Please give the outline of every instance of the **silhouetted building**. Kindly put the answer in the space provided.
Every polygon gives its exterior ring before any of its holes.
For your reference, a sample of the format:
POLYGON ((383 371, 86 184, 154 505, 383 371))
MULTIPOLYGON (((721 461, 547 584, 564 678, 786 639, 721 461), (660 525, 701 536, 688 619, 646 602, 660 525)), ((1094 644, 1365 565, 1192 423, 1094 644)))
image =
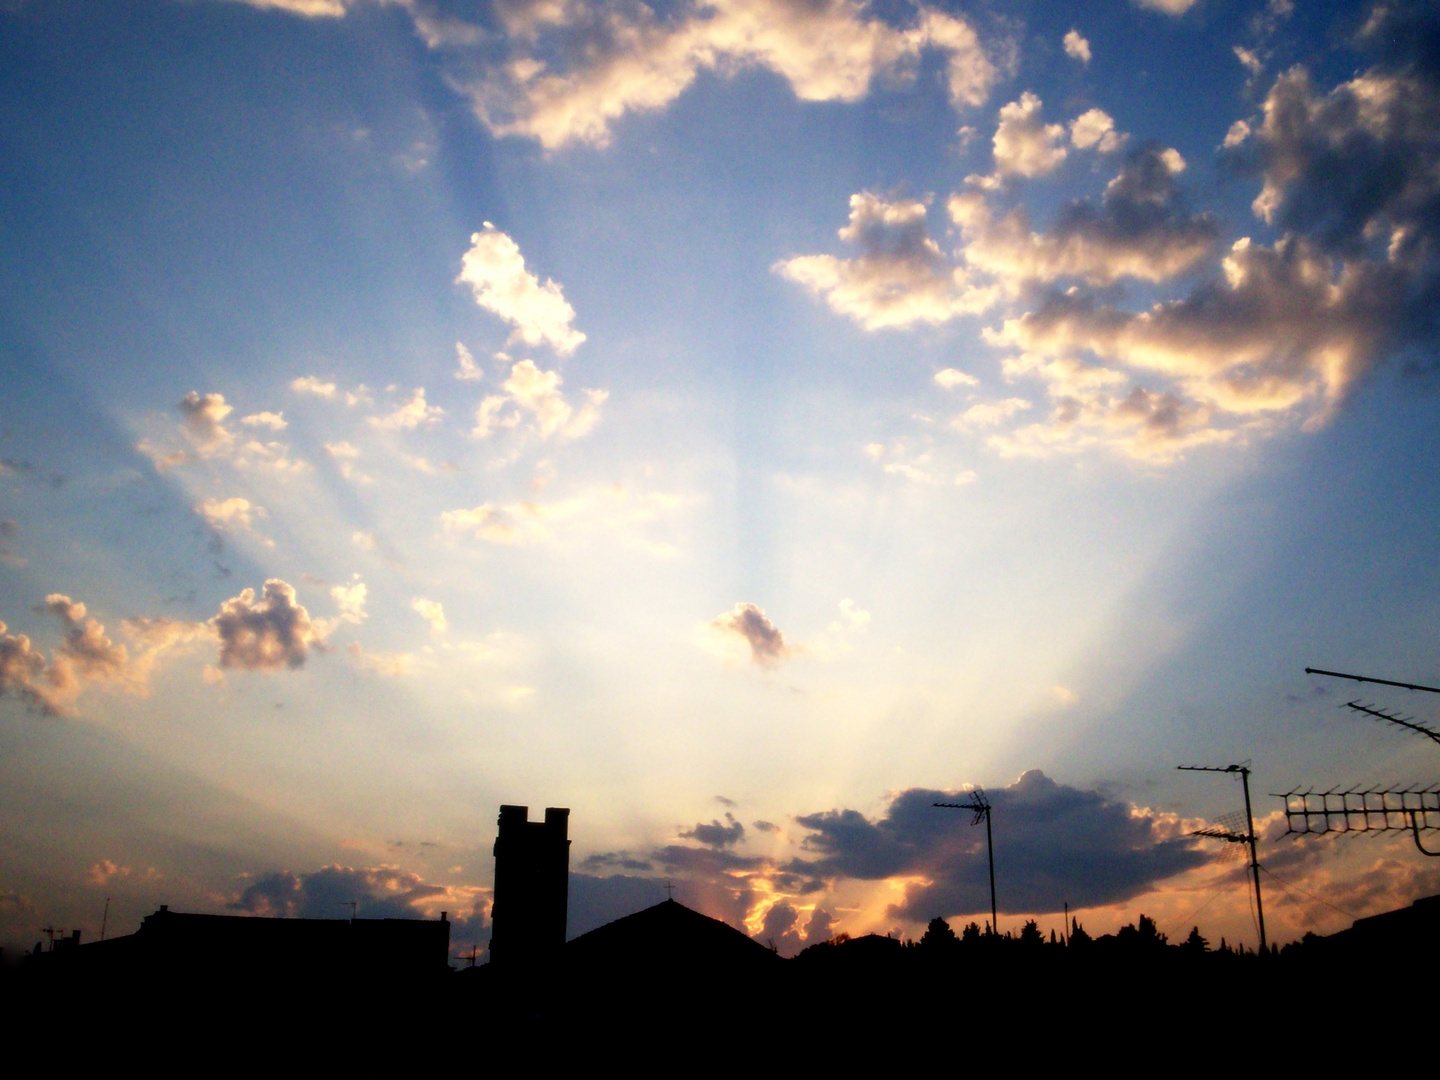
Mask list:
POLYGON ((662 980, 655 985, 676 986, 678 980, 712 982, 718 978, 758 976, 773 972, 781 960, 777 954, 726 923, 701 914, 671 899, 597 928, 568 943, 564 952, 567 971, 573 975, 597 974, 615 978, 638 978, 662 980))
POLYGON ((60 951, 40 958, 58 962, 48 966, 86 976, 181 980, 189 984, 266 984, 382 978, 390 982, 423 979, 448 971, 450 925, 444 912, 438 921, 415 919, 308 919, 179 913, 162 904, 158 911, 144 918, 137 933, 60 951))
POLYGON ((497 839, 494 847, 495 871, 490 952, 492 963, 527 968, 553 961, 565 942, 568 893, 568 808, 546 808, 544 822, 529 822, 527 806, 501 805, 497 839))

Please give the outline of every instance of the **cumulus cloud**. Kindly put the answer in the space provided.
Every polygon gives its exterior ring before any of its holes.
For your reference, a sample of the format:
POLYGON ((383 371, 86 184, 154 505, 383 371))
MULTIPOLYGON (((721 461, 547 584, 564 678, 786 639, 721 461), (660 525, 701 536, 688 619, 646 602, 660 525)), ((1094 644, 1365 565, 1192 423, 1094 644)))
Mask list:
POLYGON ((512 325, 511 340, 534 346, 548 345, 561 355, 570 355, 587 337, 573 327, 575 312, 564 296, 560 285, 551 279, 541 280, 528 270, 518 245, 512 238, 485 221, 482 231, 471 235, 471 248, 462 256, 462 270, 457 280, 470 286, 476 303, 512 325))
POLYGON ((370 418, 369 423, 378 429, 394 431, 413 430, 421 426, 432 427, 439 422, 444 410, 437 406, 427 405, 424 387, 416 387, 405 401, 393 411, 384 415, 370 418))
POLYGON ((1111 153, 1121 148, 1128 137, 1117 132, 1112 117, 1099 108, 1091 108, 1070 122, 1069 129, 1072 144, 1080 149, 1094 148, 1102 153, 1111 153))
MULTIPOLYGON (((1098 793, 1058 784, 1034 769, 1009 786, 990 792, 996 852, 1003 851, 1009 884, 999 893, 999 909, 1008 912, 1056 912, 1067 899, 1074 908, 1120 903, 1151 889, 1157 883, 1209 860, 1170 817, 1153 810, 1115 802, 1098 793)), ((890 908, 891 916, 920 921, 989 910, 988 874, 983 829, 971 828, 968 814, 934 808, 934 802, 961 802, 967 793, 909 789, 894 796, 884 814, 874 821, 853 810, 834 810, 797 817, 797 823, 810 833, 803 845, 811 857, 795 860, 792 870, 828 879, 905 880, 903 899, 890 908)))
POLYGON ((999 112, 999 124, 993 139, 993 154, 997 178, 1016 176, 1031 178, 1044 175, 1054 170, 1068 156, 1064 146, 1065 128, 1059 124, 1045 124, 1040 117, 1043 101, 1033 93, 1025 90, 1020 99, 1003 106, 999 112))
POLYGON ((599 423, 601 406, 608 398, 608 391, 589 389, 583 391, 585 402, 577 410, 564 396, 560 389, 563 380, 558 372, 541 370, 532 360, 524 359, 514 363, 502 387, 506 393, 486 396, 476 411, 472 437, 486 439, 497 431, 520 427, 525 416, 531 421, 526 428, 544 440, 556 435, 564 440, 584 437, 599 423))
POLYGON ((1175 179, 1184 167, 1183 159, 1170 148, 1147 146, 1134 153, 1106 188, 1098 206, 1090 200, 1077 200, 1065 205, 1053 226, 1041 232, 1033 232, 1023 206, 996 218, 981 193, 971 192, 952 196, 947 208, 965 240, 961 255, 968 270, 994 276, 1009 295, 1016 295, 1025 284, 1075 277, 1093 285, 1106 285, 1127 277, 1157 283, 1190 271, 1214 253, 1219 229, 1213 216, 1188 214, 1175 179))
POLYGON ((217 614, 208 622, 220 641, 219 667, 261 671, 285 668, 298 669, 306 662, 311 647, 324 648, 323 628, 312 621, 306 608, 297 602, 295 589, 283 580, 270 579, 265 582, 260 598, 251 587, 243 589, 238 595, 223 602, 217 614))
POLYGON ((994 427, 1014 417, 1017 413, 1030 409, 1033 404, 1027 400, 1013 397, 998 401, 978 403, 965 410, 952 421, 953 426, 961 428, 971 428, 994 427))
POLYGON ((266 510, 242 497, 232 497, 225 499, 208 498, 194 506, 194 511, 201 516, 209 527, 217 532, 238 530, 253 531, 255 519, 266 517, 266 510))
MULTIPOLYGON (((289 446, 275 441, 264 442, 254 438, 239 438, 225 423, 234 410, 221 393, 202 394, 192 390, 176 405, 181 417, 178 441, 172 436, 158 442, 146 437, 136 443, 136 450, 150 459, 158 470, 163 471, 205 459, 216 458, 241 468, 252 467, 270 470, 283 475, 303 471, 307 464, 289 457, 289 446)), ((288 426, 279 413, 260 412, 241 419, 242 426, 280 430, 288 426)))
POLYGON ((323 380, 315 376, 302 376, 294 379, 290 384, 292 391, 302 394, 307 394, 328 399, 332 399, 336 396, 338 388, 336 382, 323 380))
POLYGON ((121 624, 140 650, 134 655, 126 645, 113 642, 100 622, 89 615, 86 605, 60 593, 52 593, 34 611, 56 617, 62 625, 63 636, 48 658, 25 634, 9 635, 7 626, 0 621, 0 696, 11 692, 32 709, 46 715, 72 715, 74 703, 90 685, 109 684, 134 694, 144 694, 156 662, 165 651, 203 635, 193 624, 175 624, 184 629, 171 629, 165 620, 132 620, 121 624))
POLYGON ((262 427, 274 431, 286 430, 288 423, 284 418, 282 413, 263 411, 258 413, 248 415, 242 418, 240 422, 243 426, 254 427, 262 427))
POLYGON ((1064 50, 1067 55, 1083 64, 1088 65, 1092 58, 1090 43, 1076 29, 1072 28, 1065 35, 1063 41, 1064 50))
POLYGON ((710 627, 720 634, 740 639, 748 646, 750 659, 761 667, 770 667, 791 656, 795 649, 786 643, 783 633, 772 623, 764 611, 754 603, 738 603, 730 611, 723 613, 710 623, 710 627))
POLYGON ((294 15, 310 18, 334 18, 344 16, 347 6, 344 0, 237 0, 256 9, 281 11, 294 15))
POLYGON ((857 245, 861 254, 848 260, 825 254, 800 256, 775 263, 773 270, 824 298, 834 312, 850 317, 869 330, 922 323, 939 324, 964 314, 979 314, 995 304, 997 290, 975 287, 968 280, 962 268, 949 266, 938 245, 928 236, 926 228, 927 206, 924 200, 895 200, 866 191, 851 196, 849 223, 838 232, 840 240, 857 245))
POLYGON ((564 4, 518 3, 502 5, 497 12, 509 33, 510 53, 482 74, 462 82, 480 118, 495 134, 531 137, 550 150, 574 141, 603 147, 610 140, 612 124, 627 113, 663 109, 683 93, 702 69, 727 74, 755 68, 771 70, 786 80, 797 97, 806 101, 856 101, 866 96, 876 81, 912 79, 921 56, 929 50, 945 56, 947 90, 956 107, 980 105, 999 74, 970 24, 958 16, 923 6, 905 28, 868 16, 864 4, 850 0, 693 0, 663 14, 639 1, 604 4, 575 0, 564 4))

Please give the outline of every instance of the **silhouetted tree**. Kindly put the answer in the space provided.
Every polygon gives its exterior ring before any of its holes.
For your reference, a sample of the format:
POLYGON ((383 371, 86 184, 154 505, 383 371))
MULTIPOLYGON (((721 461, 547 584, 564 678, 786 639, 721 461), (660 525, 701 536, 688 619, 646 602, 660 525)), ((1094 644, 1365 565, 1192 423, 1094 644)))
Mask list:
POLYGON ((982 936, 982 930, 976 921, 972 921, 963 928, 961 939, 963 942, 972 944, 979 941, 982 936))
POLYGON ((1036 920, 1029 920, 1024 923, 1019 940, 1022 945, 1028 947, 1036 947, 1043 944, 1043 939, 1036 920))
POLYGON ((1084 929, 1077 919, 1072 918, 1072 923, 1070 937, 1070 945, 1073 947, 1082 947, 1089 946, 1092 942, 1092 938, 1084 929))
POLYGON ((939 950, 955 946, 959 940, 947 921, 940 917, 936 917, 930 921, 924 934, 919 943, 923 948, 939 950))
POLYGON ((1211 951, 1209 940, 1202 936, 1196 925, 1186 939, 1181 948, 1190 953, 1201 954, 1211 951))

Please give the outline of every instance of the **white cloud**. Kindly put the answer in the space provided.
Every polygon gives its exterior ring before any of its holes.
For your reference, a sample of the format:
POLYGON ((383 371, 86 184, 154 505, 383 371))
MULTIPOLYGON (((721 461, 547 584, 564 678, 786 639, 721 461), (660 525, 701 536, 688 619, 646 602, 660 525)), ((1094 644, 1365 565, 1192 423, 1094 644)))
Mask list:
POLYGON ((1064 50, 1067 55, 1083 64, 1088 65, 1092 58, 1091 44, 1077 30, 1072 28, 1065 35, 1063 41, 1064 50))
POLYGON ((636 491, 617 483, 549 502, 521 501, 501 504, 483 503, 471 508, 446 511, 439 516, 444 533, 459 536, 468 535, 497 545, 518 546, 559 543, 569 540, 588 542, 604 536, 613 537, 625 545, 663 559, 676 554, 675 544, 654 538, 654 529, 692 501, 680 496, 636 491))
POLYGON ((285 430, 289 425, 281 413, 265 411, 243 417, 240 422, 243 425, 251 427, 264 427, 274 431, 285 430))
POLYGON ((308 394, 332 400, 337 394, 337 386, 335 382, 323 380, 315 376, 302 376, 294 379, 290 384, 292 391, 303 394, 308 394))
POLYGON ((330 595, 336 606, 341 620, 353 624, 363 623, 368 617, 366 610, 367 588, 357 572, 349 583, 335 586, 330 589, 330 595))
POLYGON ((466 381, 479 381, 483 379, 483 373, 477 365, 471 352, 460 342, 455 343, 458 365, 454 375, 457 380, 466 381))
POLYGON ((255 517, 263 517, 267 514, 263 508, 242 497, 233 497, 226 499, 207 499, 193 507, 213 529, 224 529, 234 527, 249 529, 253 526, 255 517))
POLYGON ((281 11, 294 15, 311 18, 324 17, 342 17, 346 12, 346 3, 341 0, 237 0, 256 9, 281 11))
POLYGON ((861 254, 847 260, 828 255, 805 255, 778 262, 771 269, 823 297, 834 312, 850 317, 869 330, 925 323, 942 323, 961 315, 980 313, 991 307, 999 295, 993 290, 973 287, 960 269, 948 266, 937 244, 926 233, 927 205, 921 200, 893 200, 867 191, 850 196, 850 223, 838 232, 841 240, 858 245, 861 254))
POLYGON ((575 311, 565 299, 560 285, 549 278, 541 283, 537 276, 529 271, 518 246, 512 238, 485 221, 483 231, 472 234, 470 248, 462 258, 462 269, 457 281, 470 285, 477 304, 513 325, 511 340, 534 346, 547 344, 561 355, 571 354, 587 337, 573 328, 575 311))
POLYGON ((1134 0, 1139 6, 1177 17, 1184 15, 1198 0, 1134 0))
POLYGON ((478 115, 495 134, 533 137, 549 150, 576 141, 602 147, 610 141, 612 124, 627 113, 663 109, 676 99, 703 69, 730 73, 750 68, 769 69, 786 80, 798 98, 807 101, 855 101, 864 97, 878 78, 898 80, 912 77, 922 54, 929 49, 945 55, 947 91, 956 107, 982 104, 998 73, 968 21, 924 6, 909 27, 901 29, 866 14, 864 5, 850 0, 697 0, 663 16, 642 2, 601 4, 572 0, 562 4, 534 4, 502 9, 513 48, 505 63, 465 85, 478 115))
POLYGON ((1019 100, 1003 106, 999 112, 999 124, 993 139, 993 154, 997 177, 1021 176, 1031 178, 1044 175, 1054 170, 1068 156, 1064 146, 1065 128, 1061 124, 1044 124, 1040 117, 1043 101, 1033 93, 1026 90, 1019 100))
POLYGON ((445 634, 449 625, 441 602, 419 597, 412 599, 411 608, 429 623, 432 633, 438 636, 445 634))
POLYGON ((945 368, 935 374, 934 381, 939 385, 947 389, 952 389, 960 386, 971 387, 979 385, 979 380, 974 376, 954 368, 945 368))
POLYGON ((440 407, 427 405, 424 387, 417 387, 412 392, 409 398, 392 412, 384 415, 370 418, 369 423, 380 430, 413 430, 421 426, 432 427, 438 423, 444 412, 440 407))
POLYGON ((1102 153, 1110 153, 1119 149, 1127 140, 1128 136, 1116 132, 1113 119, 1101 109, 1092 108, 1073 120, 1069 126, 1071 141, 1079 149, 1095 148, 1102 153))
POLYGON ((952 421, 952 427, 963 428, 995 427, 1007 421, 1019 413, 1030 409, 1033 405, 1027 400, 1013 397, 997 401, 977 404, 967 409, 952 421))

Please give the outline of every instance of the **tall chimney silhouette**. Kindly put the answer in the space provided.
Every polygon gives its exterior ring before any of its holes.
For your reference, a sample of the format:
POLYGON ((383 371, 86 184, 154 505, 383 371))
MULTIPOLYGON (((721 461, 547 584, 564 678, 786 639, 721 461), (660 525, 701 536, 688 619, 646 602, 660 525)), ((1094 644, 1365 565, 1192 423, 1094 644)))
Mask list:
POLYGON ((529 822, 527 806, 502 805, 499 812, 498 833, 494 848, 495 878, 492 917, 491 961, 513 969, 533 968, 554 959, 565 942, 568 892, 568 808, 546 808, 544 822, 529 822))

